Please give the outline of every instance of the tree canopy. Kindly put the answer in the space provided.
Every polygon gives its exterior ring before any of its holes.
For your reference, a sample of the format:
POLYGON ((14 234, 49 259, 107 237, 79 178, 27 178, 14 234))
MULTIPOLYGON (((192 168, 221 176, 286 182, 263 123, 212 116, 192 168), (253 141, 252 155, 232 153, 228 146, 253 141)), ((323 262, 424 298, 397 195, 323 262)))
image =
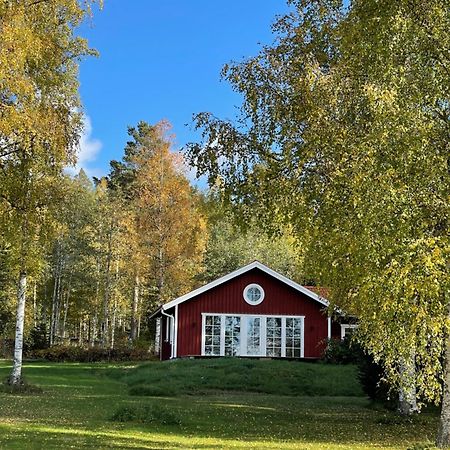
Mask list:
POLYGON ((197 114, 196 123, 203 133, 203 142, 188 146, 188 155, 201 174, 208 174, 211 184, 220 180, 223 195, 243 216, 256 207, 260 212, 258 216, 270 229, 284 222, 291 226, 299 245, 306 248, 320 283, 329 287, 333 303, 359 316, 359 337, 368 351, 384 364, 387 376, 394 385, 416 385, 421 399, 440 401, 443 375, 442 356, 449 332, 449 220, 450 42, 449 38, 450 12, 446 1, 354 1, 349 3, 338 1, 292 1, 293 12, 277 21, 274 27, 276 38, 274 44, 263 48, 258 55, 243 62, 225 65, 223 75, 244 98, 236 123, 221 120, 208 113, 197 114), (406 378, 402 361, 410 361, 413 354, 417 374, 406 378))

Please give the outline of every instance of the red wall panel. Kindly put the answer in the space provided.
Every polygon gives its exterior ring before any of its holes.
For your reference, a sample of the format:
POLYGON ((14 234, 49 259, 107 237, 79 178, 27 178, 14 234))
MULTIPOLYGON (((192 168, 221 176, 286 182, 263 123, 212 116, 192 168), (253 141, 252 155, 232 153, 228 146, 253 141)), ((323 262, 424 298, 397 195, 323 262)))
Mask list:
POLYGON ((178 328, 177 357, 201 355, 202 313, 248 314, 263 315, 288 315, 305 316, 304 347, 304 357, 320 357, 323 351, 328 331, 327 317, 323 305, 274 278, 258 269, 254 269, 223 284, 209 290, 192 299, 180 304, 178 308, 178 328), (265 292, 265 298, 261 304, 254 306, 247 304, 243 297, 243 290, 249 283, 256 283, 262 286, 265 292))

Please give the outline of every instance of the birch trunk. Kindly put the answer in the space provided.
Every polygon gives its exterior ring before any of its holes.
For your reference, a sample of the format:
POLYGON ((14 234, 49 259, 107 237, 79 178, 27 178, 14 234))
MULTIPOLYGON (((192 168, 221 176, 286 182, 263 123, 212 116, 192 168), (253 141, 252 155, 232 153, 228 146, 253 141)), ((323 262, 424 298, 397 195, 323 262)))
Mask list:
POLYGON ((98 320, 97 315, 96 313, 93 319, 92 330, 90 345, 92 348, 93 346, 94 348, 97 335, 97 326, 98 320))
POLYGON ((52 346, 55 342, 58 330, 59 322, 60 307, 59 302, 60 304, 61 283, 62 265, 60 258, 60 254, 58 249, 58 254, 57 265, 55 273, 55 277, 53 293, 52 302, 52 311, 50 329, 50 346, 52 346))
POLYGON ((69 304, 69 289, 66 294, 66 299, 64 305, 64 311, 62 327, 62 333, 61 331, 62 339, 65 340, 66 338, 66 327, 67 319, 69 304))
POLYGON ((100 262, 98 258, 97 260, 96 287, 95 302, 95 307, 94 305, 95 314, 93 320, 93 327, 91 339, 90 344, 91 347, 94 347, 97 337, 98 318, 97 311, 99 306, 99 302, 100 280, 100 262))
POLYGON ((38 327, 37 326, 37 283, 35 280, 33 290, 33 320, 34 328, 38 327))
MULTIPOLYGON (((60 325, 62 301, 62 284, 63 286, 61 273, 60 273, 56 303, 56 313, 55 317, 54 336, 54 342, 58 341, 59 343, 61 340, 61 329, 60 325)), ((62 268, 61 271, 62 273, 62 268)))
POLYGON ((22 368, 23 346, 23 334, 25 313, 26 291, 27 277, 26 273, 22 271, 19 278, 17 300, 18 300, 17 309, 15 338, 14 359, 12 372, 10 378, 10 384, 15 385, 20 385, 22 380, 22 368))
POLYGON ((65 338, 66 340, 66 330, 67 318, 69 306, 70 297, 71 285, 72 275, 70 275, 66 289, 66 292, 64 306, 64 312, 62 330, 61 334, 64 341, 65 338))
POLYGON ((52 300, 52 311, 51 315, 50 332, 50 336, 49 338, 50 342, 50 346, 52 346, 54 342, 55 329, 56 313, 56 305, 57 299, 58 285, 59 279, 58 270, 57 268, 57 272, 55 275, 54 286, 52 300))
POLYGON ((83 342, 83 319, 80 319, 79 326, 79 334, 78 339, 80 347, 81 346, 83 342))
POLYGON ((399 394, 399 403, 398 410, 401 415, 410 415, 418 412, 416 386, 415 352, 412 351, 408 361, 402 362, 400 369, 404 382, 399 394))
POLYGON ((118 290, 119 272, 119 259, 117 259, 116 262, 115 270, 114 293, 114 299, 113 310, 111 326, 111 330, 110 349, 114 349, 115 341, 115 331, 116 325, 117 307, 118 290))
POLYGON ((130 337, 131 341, 135 340, 137 336, 137 316, 139 297, 139 290, 140 282, 138 274, 137 276, 136 274, 135 278, 133 298, 132 305, 131 328, 130 333, 130 337))
POLYGON ((108 345, 109 339, 109 329, 110 325, 109 316, 109 307, 111 284, 111 269, 112 249, 112 245, 113 223, 111 222, 108 238, 107 265, 106 263, 106 275, 104 296, 103 307, 103 318, 102 335, 103 346, 105 349, 108 345))
POLYGON ((110 349, 114 349, 115 341, 115 335, 116 319, 117 303, 117 299, 115 299, 114 302, 113 306, 113 310, 111 324, 111 328, 110 345, 110 349))
POLYGON ((436 443, 437 448, 450 448, 450 336, 447 336, 445 346, 445 351, 444 382, 440 421, 436 443))

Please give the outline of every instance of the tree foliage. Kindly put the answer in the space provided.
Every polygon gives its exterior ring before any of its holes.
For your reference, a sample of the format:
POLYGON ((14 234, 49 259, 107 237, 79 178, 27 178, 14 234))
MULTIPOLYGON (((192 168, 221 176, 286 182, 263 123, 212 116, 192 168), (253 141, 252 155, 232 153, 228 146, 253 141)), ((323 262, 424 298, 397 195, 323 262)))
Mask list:
POLYGON ((18 288, 15 355, 11 383, 18 384, 21 380, 21 369, 27 276, 36 275, 42 270, 43 255, 53 223, 51 215, 53 207, 58 203, 58 189, 63 167, 73 160, 81 128, 79 108, 77 69, 79 59, 90 53, 85 40, 75 36, 74 31, 89 11, 90 1, 83 2, 83 6, 76 0, 43 1, 30 2, 20 1, 3 1, 0 6, 0 187, 0 223, 4 240, 8 242, 11 262, 19 279, 18 288))
POLYGON ((309 250, 306 258, 321 283, 331 288, 332 301, 360 318, 359 338, 378 361, 382 359, 390 383, 417 386, 420 398, 439 401, 443 374, 442 357, 449 328, 449 200, 450 186, 449 167, 450 11, 445 1, 354 1, 349 4, 338 1, 292 1, 292 13, 279 19, 274 27, 276 38, 274 45, 263 48, 256 57, 224 67, 223 75, 244 98, 240 116, 235 125, 204 112, 196 116, 196 124, 203 132, 203 143, 189 145, 188 155, 201 174, 208 174, 211 183, 221 182, 223 196, 244 216, 257 207, 260 219, 270 227, 284 222, 291 226, 300 245, 309 250), (418 376, 406 377, 400 361, 410 361, 413 354, 418 376))
POLYGON ((223 205, 214 188, 205 197, 203 207, 207 218, 208 238, 206 246, 202 270, 197 277, 202 283, 208 283, 245 265, 257 260, 288 277, 304 284, 310 284, 315 282, 306 277, 302 270, 303 266, 302 255, 295 247, 293 237, 286 229, 281 231, 277 235, 269 236, 261 228, 257 220, 253 218, 245 224, 237 222, 233 213, 223 205))

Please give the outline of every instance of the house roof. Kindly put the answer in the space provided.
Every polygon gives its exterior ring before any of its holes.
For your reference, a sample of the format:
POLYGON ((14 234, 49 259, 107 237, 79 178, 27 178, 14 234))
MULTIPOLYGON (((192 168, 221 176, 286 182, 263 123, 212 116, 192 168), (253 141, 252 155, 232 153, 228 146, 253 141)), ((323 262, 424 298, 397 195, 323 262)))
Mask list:
POLYGON ((253 269, 258 269, 267 274, 277 279, 287 285, 316 301, 324 306, 328 307, 329 303, 327 300, 311 290, 289 279, 258 261, 255 261, 247 265, 209 283, 184 295, 177 298, 161 306, 151 317, 153 317, 161 311, 166 311, 207 291, 235 278, 253 269))

